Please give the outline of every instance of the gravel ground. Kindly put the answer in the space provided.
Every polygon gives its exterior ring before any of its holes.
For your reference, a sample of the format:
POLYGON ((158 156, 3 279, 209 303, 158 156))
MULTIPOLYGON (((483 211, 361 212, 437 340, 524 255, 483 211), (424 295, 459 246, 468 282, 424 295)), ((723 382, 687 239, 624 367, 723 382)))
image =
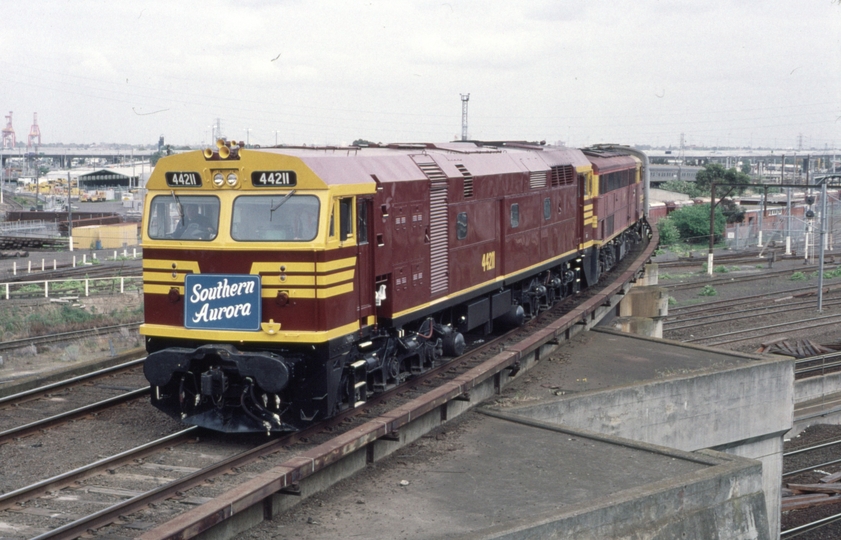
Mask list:
MULTIPOLYGON (((791 275, 771 277, 743 282, 735 281, 731 284, 716 284, 714 288, 717 294, 713 296, 704 296, 700 294, 704 287, 710 280, 700 267, 660 269, 660 286, 667 287, 671 285, 693 283, 698 287, 669 290, 671 298, 670 309, 678 308, 731 299, 769 295, 780 297, 788 296, 782 291, 812 286, 817 293, 817 265, 804 265, 803 260, 785 260, 774 263, 773 270, 788 269, 803 273, 809 278, 805 280, 792 280, 791 275)), ((680 341, 727 332, 787 322, 798 322, 807 318, 830 315, 841 315, 841 306, 830 305, 826 294, 823 311, 818 313, 816 296, 807 297, 814 300, 814 307, 766 314, 760 312, 728 320, 726 325, 713 322, 708 325, 687 329, 670 331, 667 326, 663 333, 665 338, 680 341)), ((773 338, 766 337, 716 346, 723 349, 752 353, 757 351, 763 342, 784 337, 792 340, 807 339, 819 344, 828 345, 839 342, 838 325, 815 327, 809 330, 789 331, 781 328, 773 338)), ((712 280, 727 276, 735 277, 760 274, 769 271, 767 263, 752 266, 740 265, 731 269, 727 274, 715 273, 712 280)), ((824 287, 841 285, 841 278, 824 279, 824 287)))
MULTIPOLYGON (((833 504, 783 512, 781 520, 781 529, 785 530, 829 516, 841 513, 841 503, 833 504)), ((829 425, 816 425, 808 428, 793 439, 785 443, 785 451, 790 451, 827 441, 841 439, 841 426, 829 425)), ((800 454, 784 459, 784 472, 802 469, 818 463, 824 463, 834 460, 841 459, 841 445, 824 448, 817 451, 800 454)), ((841 464, 823 466, 818 470, 803 473, 783 479, 783 487, 790 483, 795 484, 805 484, 818 483, 819 479, 829 474, 841 471, 841 464)), ((841 521, 824 528, 797 536, 798 540, 836 540, 841 537, 841 521)))
MULTIPOLYGON (((147 405, 126 407, 113 412, 104 413, 93 429, 74 431, 74 425, 59 428, 0 447, 0 491, 6 491, 61 471, 55 469, 53 456, 77 451, 79 464, 114 453, 138 443, 142 439, 148 440, 179 430, 182 425, 147 405)), ((374 464, 359 475, 338 485, 327 493, 306 500, 294 510, 241 535, 241 538, 269 539, 274 538, 323 537, 324 529, 308 521, 309 509, 329 507, 339 501, 344 501, 345 506, 336 505, 337 518, 347 514, 361 520, 377 509, 367 507, 358 486, 372 480, 384 490, 392 489, 399 492, 391 480, 399 481, 400 473, 414 464, 444 459, 447 454, 459 450, 451 445, 448 430, 466 429, 454 422, 409 446, 383 464, 374 464)), ((708 279, 699 269, 660 270, 660 286, 681 282, 698 283, 698 288, 671 292, 677 307, 754 295, 769 294, 791 288, 813 284, 817 287, 817 280, 794 282, 786 278, 761 280, 715 286, 718 293, 714 298, 697 294, 708 279)), ((61 351, 55 351, 51 359, 42 354, 9 358, 0 370, 0 380, 12 373, 62 366, 61 351)), ((833 426, 813 426, 785 446, 798 445, 812 439, 826 439, 834 432, 841 437, 841 428, 833 426)), ((827 327, 790 336, 793 340, 804 336, 817 343, 829 344, 840 341, 836 327, 827 327)), ((783 515, 783 527, 787 528, 807 517, 841 511, 832 507, 817 508, 789 512, 783 515)), ((745 327, 801 319, 810 315, 794 312, 767 316, 768 321, 763 322, 763 316, 746 317, 742 323, 745 327)), ((814 265, 805 266, 802 261, 779 261, 773 269, 791 268, 809 273, 818 270, 814 265)), ((797 538, 841 538, 841 528, 833 532, 811 533, 797 538)), ((741 343, 722 347, 745 352, 754 352, 760 343, 741 343)), ((734 276, 763 271, 742 265, 741 269, 729 272, 734 276)), ((99 347, 99 354, 108 351, 110 346, 107 341, 99 347)), ((681 339, 680 335, 666 334, 667 339, 681 339)), ((836 313, 838 308, 829 308, 824 313, 836 313)), ((724 331, 711 329, 712 334, 724 331)), ((838 469, 825 469, 830 473, 838 469)))

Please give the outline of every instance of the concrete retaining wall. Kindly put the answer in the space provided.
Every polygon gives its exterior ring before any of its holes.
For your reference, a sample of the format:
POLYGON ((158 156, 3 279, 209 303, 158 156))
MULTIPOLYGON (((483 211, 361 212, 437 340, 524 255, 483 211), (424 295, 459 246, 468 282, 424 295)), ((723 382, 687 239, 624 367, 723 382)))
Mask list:
POLYGON ((592 391, 531 406, 516 408, 516 414, 554 423, 590 430, 607 435, 623 437, 682 450, 691 451, 715 447, 732 454, 756 459, 763 463, 763 480, 770 530, 779 531, 780 480, 783 436, 791 427, 794 398, 793 360, 762 361, 684 377, 674 377, 600 391, 592 391))

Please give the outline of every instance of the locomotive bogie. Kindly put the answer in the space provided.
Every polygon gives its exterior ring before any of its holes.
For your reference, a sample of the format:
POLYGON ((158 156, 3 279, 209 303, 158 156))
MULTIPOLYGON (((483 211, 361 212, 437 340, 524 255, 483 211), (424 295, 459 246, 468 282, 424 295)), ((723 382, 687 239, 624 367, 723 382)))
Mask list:
POLYGON ((399 145, 362 149, 273 148, 257 150, 234 148, 187 153, 161 159, 150 179, 143 223, 145 322, 141 329, 147 340, 146 374, 154 388, 153 404, 188 423, 229 432, 294 430, 361 404, 370 397, 465 351, 467 333, 485 334, 500 326, 516 326, 594 282, 624 256, 629 246, 639 238, 640 207, 639 162, 625 156, 524 144, 451 143, 443 145, 399 145))

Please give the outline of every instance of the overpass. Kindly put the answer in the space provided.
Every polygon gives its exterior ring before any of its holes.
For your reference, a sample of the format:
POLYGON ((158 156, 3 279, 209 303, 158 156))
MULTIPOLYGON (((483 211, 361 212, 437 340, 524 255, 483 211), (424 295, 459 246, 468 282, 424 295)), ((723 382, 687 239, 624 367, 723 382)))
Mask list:
POLYGON ((140 149, 125 145, 103 145, 84 148, 69 146, 42 147, 35 151, 28 151, 24 146, 12 149, 0 149, 0 168, 5 169, 12 163, 19 161, 23 164, 27 164, 30 160, 35 158, 42 159, 47 158, 52 160, 55 169, 67 169, 72 163, 74 159, 90 159, 95 158, 105 160, 103 164, 117 164, 143 159, 148 160, 158 149, 140 149))

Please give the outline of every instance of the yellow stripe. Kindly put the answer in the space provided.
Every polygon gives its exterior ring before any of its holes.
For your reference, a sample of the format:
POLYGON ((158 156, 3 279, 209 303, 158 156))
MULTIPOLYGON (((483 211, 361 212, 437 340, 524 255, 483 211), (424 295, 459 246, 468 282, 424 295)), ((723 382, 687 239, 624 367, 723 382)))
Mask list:
POLYGON ((319 286, 331 285, 351 280, 354 278, 355 268, 345 271, 332 274, 316 276, 316 281, 319 286))
POLYGON ((319 262, 316 266, 316 271, 320 273, 333 271, 356 266, 356 257, 347 258, 328 262, 319 262))
POLYGON ((282 327, 276 334, 270 334, 260 331, 251 332, 186 329, 179 327, 150 324, 144 324, 140 326, 140 334, 159 337, 184 338, 210 342, 266 342, 289 343, 323 343, 336 338, 356 332, 359 328, 358 320, 353 323, 324 332, 298 332, 284 331, 282 327))
POLYGON ((315 277, 311 275, 307 276, 297 276, 299 275, 285 276, 284 280, 280 280, 280 276, 273 275, 271 276, 261 276, 261 284, 268 286, 275 286, 279 285, 284 286, 309 286, 311 287, 315 285, 315 277))
POLYGON ((144 294, 161 294, 163 295, 168 294, 171 288, 175 287, 179 292, 182 296, 184 293, 184 287, 182 286, 167 285, 149 284, 144 284, 143 289, 144 294))
POLYGON ((353 292, 354 288, 352 283, 346 283, 346 284, 328 288, 324 289, 317 289, 317 298, 322 299, 329 298, 353 292))
MULTIPOLYGON (((570 250, 570 251, 548 260, 536 264, 513 273, 490 280, 469 288, 458 291, 458 296, 462 296, 473 291, 494 283, 501 283, 506 279, 511 279, 521 274, 548 263, 559 262, 564 258, 578 251, 579 250, 570 250)), ((437 299, 433 302, 417 306, 413 308, 393 314, 392 318, 396 318, 401 317, 431 306, 434 306, 452 298, 450 295, 437 299)))
POLYGON ((278 291, 286 291, 290 298, 305 299, 313 299, 316 297, 315 293, 315 289, 308 288, 294 289, 287 289, 280 287, 282 288, 261 288, 261 298, 276 298, 278 291))
POLYGON ((261 293, 261 298, 276 298, 277 292, 282 290, 287 292, 291 298, 314 299, 316 298, 321 299, 329 298, 353 292, 354 288, 354 283, 347 283, 337 286, 319 289, 305 288, 292 288, 288 289, 281 287, 262 288, 261 293))
POLYGON ((251 267, 250 274, 256 275, 266 273, 277 273, 281 272, 281 266, 285 267, 285 272, 302 273, 313 273, 315 269, 314 263, 300 262, 254 262, 251 267))
POLYGON ((143 270, 164 270, 191 271, 194 273, 200 273, 198 262, 194 261, 172 260, 165 260, 143 259, 143 270), (174 263, 175 268, 172 267, 174 263))

